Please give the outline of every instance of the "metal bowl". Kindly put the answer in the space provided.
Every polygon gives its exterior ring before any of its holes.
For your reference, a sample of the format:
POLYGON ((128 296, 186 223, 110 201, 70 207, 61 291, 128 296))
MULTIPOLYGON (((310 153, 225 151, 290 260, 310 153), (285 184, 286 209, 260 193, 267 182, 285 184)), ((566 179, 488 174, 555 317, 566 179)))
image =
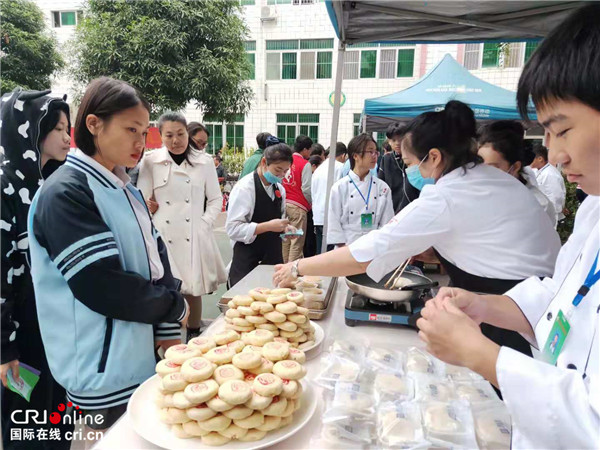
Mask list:
POLYGON ((397 289, 388 289, 383 287, 393 273, 392 271, 382 278, 380 282, 376 282, 370 278, 367 274, 354 275, 346 277, 346 282, 350 290, 356 293, 372 299, 388 302, 399 302, 410 301, 414 296, 416 291, 420 291, 434 287, 439 284, 422 275, 410 272, 405 272, 401 277, 411 280, 413 284, 397 289))

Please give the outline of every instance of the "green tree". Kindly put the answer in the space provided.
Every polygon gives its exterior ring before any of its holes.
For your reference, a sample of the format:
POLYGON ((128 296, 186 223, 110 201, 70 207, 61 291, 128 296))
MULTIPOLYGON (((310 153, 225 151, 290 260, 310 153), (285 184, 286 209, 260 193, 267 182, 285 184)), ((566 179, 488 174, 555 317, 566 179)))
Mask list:
POLYGON ((2 75, 0 79, 0 90, 2 94, 13 90, 18 85, 25 89, 40 90, 47 89, 51 87, 50 77, 57 70, 63 67, 64 63, 57 49, 57 41, 47 30, 42 11, 34 2, 23 0, 3 0, 0 12, 0 59, 2 67, 2 75))
POLYGON ((79 82, 86 83, 99 76, 111 76, 128 82, 137 87, 153 106, 153 116, 165 110, 181 110, 190 100, 207 112, 225 120, 248 110, 252 94, 251 89, 244 81, 248 76, 250 68, 245 56, 243 43, 247 30, 241 17, 239 1, 229 0, 188 1, 182 0, 142 0, 138 1, 90 0, 83 19, 77 29, 74 43, 77 63, 75 75, 79 82))

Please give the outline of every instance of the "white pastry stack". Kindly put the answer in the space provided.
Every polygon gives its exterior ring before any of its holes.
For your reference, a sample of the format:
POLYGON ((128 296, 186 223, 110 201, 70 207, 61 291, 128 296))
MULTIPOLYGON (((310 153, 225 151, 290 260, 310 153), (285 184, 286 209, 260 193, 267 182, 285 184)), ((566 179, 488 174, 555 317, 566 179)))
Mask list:
POLYGON ((201 437, 203 444, 217 446, 236 440, 247 442, 260 440, 269 432, 289 425, 292 421, 293 413, 300 408, 302 389, 300 380, 307 373, 303 365, 306 359, 304 352, 292 347, 286 342, 276 342, 272 331, 259 329, 247 333, 242 340, 237 332, 228 329, 211 337, 198 337, 185 344, 170 347, 165 354, 165 358, 157 364, 156 371, 161 378, 157 401, 161 421, 170 425, 175 436, 179 438, 201 437))
POLYGON ((249 295, 238 295, 228 302, 229 309, 225 312, 226 329, 242 333, 242 339, 244 334, 256 330, 266 330, 272 332, 277 342, 288 342, 290 346, 302 350, 313 347, 315 343, 315 329, 308 318, 309 310, 303 306, 305 297, 303 293, 287 288, 270 289, 266 288, 255 288, 249 292, 249 295))

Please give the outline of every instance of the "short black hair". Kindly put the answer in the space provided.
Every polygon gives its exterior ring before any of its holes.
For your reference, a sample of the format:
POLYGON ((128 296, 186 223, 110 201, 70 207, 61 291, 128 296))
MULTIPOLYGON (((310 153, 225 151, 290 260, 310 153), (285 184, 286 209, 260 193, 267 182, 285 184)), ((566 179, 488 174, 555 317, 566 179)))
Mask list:
POLYGON ((267 138, 272 136, 272 134, 268 132, 260 132, 256 137, 256 141, 259 148, 263 150, 266 148, 266 142, 267 138))
POLYGON ((478 130, 478 143, 479 147, 490 144, 496 152, 500 153, 511 166, 517 162, 523 163, 524 155, 524 127, 520 122, 512 120, 500 120, 485 124, 478 130))
POLYGON ((383 149, 385 153, 388 153, 392 151, 393 150, 391 146, 391 145, 387 139, 386 141, 384 141, 382 145, 382 149, 383 149))
POLYGON ((309 149, 312 147, 313 143, 312 139, 310 137, 303 135, 299 135, 298 137, 297 135, 294 145, 294 151, 296 152, 300 152, 304 150, 305 149, 309 149))
POLYGON ((386 134, 387 139, 391 139, 395 137, 399 137, 403 138, 406 133, 409 126, 405 123, 400 122, 396 122, 391 124, 387 127, 386 134))
POLYGON ((433 148, 439 149, 446 161, 444 170, 442 174, 446 174, 457 168, 470 164, 475 165, 484 162, 473 150, 476 134, 476 123, 473 111, 465 104, 459 101, 453 100, 446 104, 444 110, 436 112, 429 112, 423 113, 414 119, 409 125, 403 145, 408 141, 408 146, 411 152, 421 160, 425 159, 433 148))
POLYGON ((133 86, 123 81, 107 77, 100 77, 92 81, 87 87, 79 107, 74 128, 74 138, 79 149, 89 156, 93 156, 97 151, 93 136, 87 127, 86 120, 88 115, 93 114, 106 121, 119 112, 132 108, 140 104, 150 112, 150 105, 133 86))
MULTIPOLYGON (((182 113, 170 111, 163 114, 159 117, 158 123, 158 127, 160 135, 162 136, 162 129, 166 121, 167 122, 176 122, 182 124, 187 132, 188 132, 188 126, 187 121, 185 117, 182 113)), ((190 152, 197 150, 195 145, 192 146, 192 142, 191 135, 188 133, 188 143, 184 152, 184 158, 191 166, 192 164, 189 158, 190 152)))
POLYGON ((286 162, 293 163, 292 150, 287 144, 283 143, 279 143, 270 146, 265 149, 263 156, 265 158, 267 165, 268 165, 280 162, 286 162))
POLYGON ((537 108, 555 100, 576 100, 600 112, 600 45, 600 3, 592 2, 577 10, 550 32, 533 54, 525 66, 519 80, 517 94, 518 109, 523 118, 528 119, 528 102, 531 97, 537 108))
POLYGON ((213 155, 213 159, 216 159, 220 164, 223 160, 222 157, 219 155, 213 155))
POLYGON ((339 142, 339 140, 336 144, 336 148, 335 155, 337 157, 344 155, 348 153, 348 150, 346 146, 343 142, 339 142))
POLYGON ((548 149, 543 145, 539 143, 537 143, 533 145, 532 151, 536 158, 537 157, 542 157, 547 163, 548 159, 548 149))
POLYGON ((322 145, 318 143, 314 143, 311 147, 311 151, 310 156, 315 156, 313 155, 321 156, 325 154, 325 149, 322 145))
POLYGON ((55 100, 50 102, 49 104, 47 113, 41 121, 40 124, 38 142, 38 146, 57 125, 60 119, 60 113, 63 112, 66 116, 68 124, 68 134, 71 134, 71 126, 69 105, 64 101, 55 100))
POLYGON ((316 164, 317 168, 323 161, 323 159, 318 155, 314 155, 310 156, 308 161, 311 166, 316 164))
POLYGON ((351 169, 354 169, 355 163, 354 159, 354 155, 362 155, 364 152, 369 142, 376 143, 371 134, 365 133, 361 133, 353 138, 348 145, 348 155, 351 169))
POLYGON ((197 149, 197 145, 193 139, 192 139, 194 135, 195 135, 199 132, 205 132, 208 138, 210 135, 210 133, 208 129, 202 124, 198 122, 194 121, 192 122, 191 122, 187 125, 187 129, 189 137, 189 145, 196 149, 197 149))

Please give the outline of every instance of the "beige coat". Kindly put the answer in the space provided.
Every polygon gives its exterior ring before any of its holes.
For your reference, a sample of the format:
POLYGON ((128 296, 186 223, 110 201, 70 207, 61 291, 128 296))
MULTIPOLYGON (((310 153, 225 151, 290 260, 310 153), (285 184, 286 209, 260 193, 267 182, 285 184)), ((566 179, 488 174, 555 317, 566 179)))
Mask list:
POLYGON ((153 222, 160 233, 167 247, 173 275, 183 281, 182 293, 197 296, 213 292, 227 279, 227 274, 213 234, 213 225, 222 207, 222 196, 212 158, 203 152, 194 151, 189 157, 193 165, 185 161, 178 166, 171 158, 167 149, 163 147, 145 155, 141 163, 137 185, 146 199, 153 195, 159 206, 153 217, 153 222))

